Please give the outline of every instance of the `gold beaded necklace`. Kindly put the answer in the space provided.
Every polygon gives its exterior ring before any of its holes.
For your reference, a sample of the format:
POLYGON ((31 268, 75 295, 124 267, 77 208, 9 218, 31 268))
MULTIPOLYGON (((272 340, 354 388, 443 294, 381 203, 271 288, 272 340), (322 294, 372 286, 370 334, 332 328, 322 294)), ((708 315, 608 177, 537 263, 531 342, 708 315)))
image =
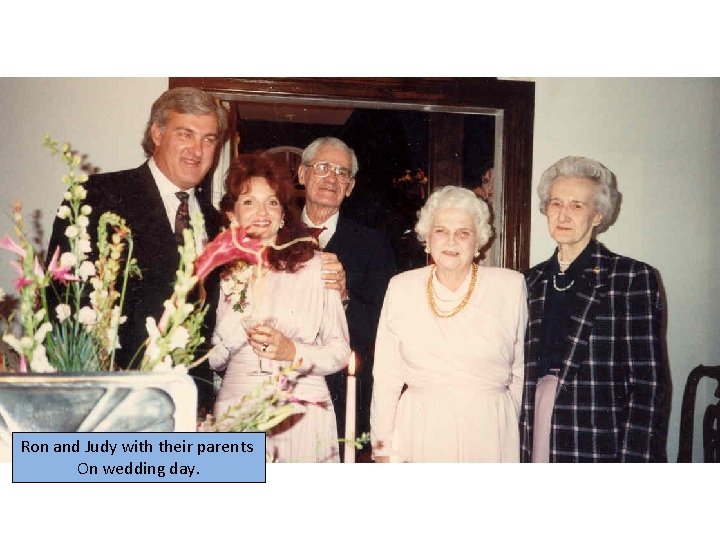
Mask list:
POLYGON ((433 279, 434 267, 431 271, 428 278, 426 287, 427 291, 427 299, 431 310, 434 315, 441 318, 447 318, 452 317, 461 311, 467 305, 474 290, 477 279, 478 265, 473 263, 471 271, 471 278, 467 293, 465 295, 459 305, 450 311, 445 313, 442 313, 437 306, 434 299, 433 279))

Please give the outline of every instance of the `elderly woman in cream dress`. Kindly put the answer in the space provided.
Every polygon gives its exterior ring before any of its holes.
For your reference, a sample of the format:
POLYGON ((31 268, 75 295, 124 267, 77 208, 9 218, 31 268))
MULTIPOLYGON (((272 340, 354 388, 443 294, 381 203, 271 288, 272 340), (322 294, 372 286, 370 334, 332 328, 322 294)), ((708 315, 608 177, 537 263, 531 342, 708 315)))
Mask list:
POLYGON ((474 261, 491 234, 487 204, 466 188, 447 186, 433 193, 421 210, 415 230, 435 264, 398 274, 389 283, 377 332, 371 417, 372 458, 378 462, 519 462, 519 437, 518 420, 523 384, 523 344, 527 315, 525 283, 522 274, 511 270, 478 266, 474 261))

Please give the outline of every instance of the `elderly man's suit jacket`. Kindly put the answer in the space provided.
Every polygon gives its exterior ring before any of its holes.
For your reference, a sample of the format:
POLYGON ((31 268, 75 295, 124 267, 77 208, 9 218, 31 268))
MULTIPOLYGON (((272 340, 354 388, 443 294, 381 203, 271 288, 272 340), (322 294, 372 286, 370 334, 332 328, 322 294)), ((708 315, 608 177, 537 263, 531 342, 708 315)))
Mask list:
MULTIPOLYGON (((133 254, 142 273, 142 278, 131 278, 127 288, 123 312, 128 318, 119 331, 121 347, 116 353, 116 362, 121 367, 137 366, 139 358, 130 366, 131 361, 139 347, 147 337, 146 318, 152 316, 158 321, 163 311, 163 302, 171 297, 179 261, 179 255, 173 232, 160 194, 147 162, 136 169, 93 175, 84 185, 88 193, 85 202, 93 208, 88 229, 95 247, 98 221, 103 212, 110 211, 124 218, 132 233, 134 244, 133 254)), ((214 322, 218 291, 217 279, 214 275, 205 282, 210 306, 205 321, 204 335, 209 345, 214 322)), ((200 405, 206 406, 212 399, 211 372, 205 363, 192 372, 198 385, 200 405)), ((219 214, 215 209, 198 198, 205 221, 207 237, 211 239, 219 232, 219 214)), ((64 234, 68 221, 55 219, 48 252, 50 257, 57 244, 63 249, 67 248, 67 239, 64 234)))
MULTIPOLYGON (((661 306, 656 275, 653 268, 641 262, 612 253, 594 240, 591 246, 591 266, 583 271, 583 278, 574 287, 576 295, 553 413, 550 442, 550 461, 584 462, 661 461, 664 454, 659 442, 664 384, 661 344, 661 306)), ((543 317, 547 292, 553 283, 546 269, 549 260, 529 270, 525 276, 528 288, 529 322, 526 334, 525 369, 525 385, 521 418, 521 461, 531 461, 535 394, 538 376, 536 372, 537 360, 541 353, 543 317)))
MULTIPOLYGON (((395 271, 394 253, 389 242, 379 231, 366 227, 340 214, 335 232, 326 246, 325 251, 336 254, 343 266, 347 276, 347 287, 350 301, 346 311, 351 348, 361 354, 361 364, 358 368, 357 376, 359 381, 357 423, 358 434, 369 430, 369 414, 372 386, 372 354, 379 317, 388 283, 395 271)), ((346 381, 344 370, 326 378, 336 412, 340 434, 344 435, 346 381)))

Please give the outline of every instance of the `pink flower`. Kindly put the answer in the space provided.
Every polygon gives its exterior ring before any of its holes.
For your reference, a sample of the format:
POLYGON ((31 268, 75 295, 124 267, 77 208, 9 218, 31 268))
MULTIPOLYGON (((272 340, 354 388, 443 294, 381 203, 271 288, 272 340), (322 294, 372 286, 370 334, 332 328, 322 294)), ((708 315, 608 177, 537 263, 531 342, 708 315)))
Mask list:
POLYGON ((7 235, 0 240, 0 248, 2 248, 17 254, 21 257, 24 258, 27 252, 22 248, 7 235))
POLYGON ((53 280, 61 282, 62 284, 66 284, 70 281, 78 281, 79 277, 75 276, 69 271, 71 267, 69 266, 62 266, 59 261, 60 257, 60 249, 58 245, 49 264, 48 270, 53 280))
POLYGON ((256 265, 263 249, 261 242, 257 239, 246 236, 246 229, 239 227, 232 227, 222 232, 206 245, 201 254, 197 257, 194 270, 200 281, 204 280, 210 272, 219 266, 238 260, 242 260, 251 264, 256 265))
POLYGON ((11 261, 10 264, 15 270, 17 276, 13 283, 15 286, 17 292, 20 292, 24 288, 29 285, 33 283, 33 280, 25 276, 21 265, 16 261, 11 261))

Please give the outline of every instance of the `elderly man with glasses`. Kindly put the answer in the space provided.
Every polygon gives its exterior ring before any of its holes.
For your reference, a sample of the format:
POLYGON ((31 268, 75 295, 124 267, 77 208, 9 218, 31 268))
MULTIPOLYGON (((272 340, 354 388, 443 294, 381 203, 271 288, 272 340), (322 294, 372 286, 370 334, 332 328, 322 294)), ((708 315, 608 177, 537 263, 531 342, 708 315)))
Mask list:
MULTIPOLYGON (((359 353, 360 359, 356 372, 359 382, 356 433, 369 432, 369 417, 372 392, 372 363, 376 329, 387 285, 395 270, 394 256, 389 241, 380 232, 357 223, 341 214, 340 209, 343 200, 351 194, 355 185, 358 163, 355 152, 342 141, 332 137, 322 137, 309 144, 304 151, 298 173, 299 181, 305 188, 305 206, 302 213, 303 222, 318 234, 319 245, 325 252, 326 263, 325 269, 331 276, 337 271, 337 286, 347 307, 346 313, 352 349, 359 353)), ((337 416, 339 433, 344 434, 346 377, 345 371, 326 377, 337 416)))

